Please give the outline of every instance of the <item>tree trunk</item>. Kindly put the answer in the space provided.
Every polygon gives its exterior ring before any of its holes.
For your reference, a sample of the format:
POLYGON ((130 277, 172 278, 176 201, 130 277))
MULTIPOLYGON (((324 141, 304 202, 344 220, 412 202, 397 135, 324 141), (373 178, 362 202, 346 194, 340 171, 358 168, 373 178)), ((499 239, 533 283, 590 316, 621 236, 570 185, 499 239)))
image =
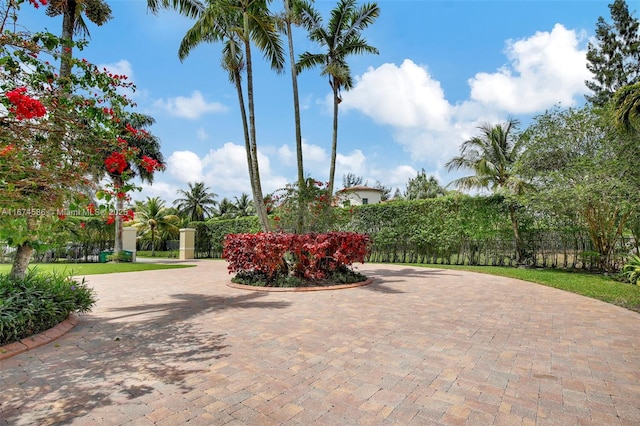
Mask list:
MULTIPOLYGON (((34 249, 30 241, 25 241, 17 246, 17 248, 10 273, 10 277, 16 279, 23 279, 26 273, 34 249)), ((36 219, 33 215, 26 218, 26 229, 32 234, 36 227, 36 219)))
POLYGON ((244 13, 244 32, 245 56, 247 71, 247 92, 249 116, 250 149, 253 173, 252 180, 252 188, 254 195, 254 202, 257 214, 260 220, 263 232, 270 232, 270 226, 266 212, 263 195, 261 187, 257 149, 254 100, 253 93, 253 79, 252 68, 251 49, 250 45, 248 15, 246 11, 244 13))
POLYGON ((30 242, 24 242, 18 246, 16 251, 15 256, 10 274, 10 278, 15 279, 24 279, 30 260, 32 254, 34 250, 30 242))
POLYGON ((151 238, 152 250, 151 256, 154 257, 155 257, 155 228, 153 225, 151 228, 151 238))
POLYGON ((333 122, 332 143, 331 160, 329 178, 328 190, 329 204, 331 203, 333 196, 335 177, 335 172, 337 152, 338 123, 338 116, 339 94, 337 85, 333 79, 331 82, 331 84, 333 91, 333 122))
MULTIPOLYGON (((237 91, 241 115, 245 142, 245 149, 246 153, 248 170, 253 194, 255 201, 255 191, 253 191, 253 183, 254 179, 253 174, 253 169, 252 165, 253 163, 251 151, 251 146, 247 115, 241 83, 241 78, 238 70, 234 70, 234 81, 237 91)), ((256 207, 256 213, 257 211, 257 205, 256 207)))
POLYGON ((72 47, 70 44, 73 40, 73 33, 75 25, 76 17, 77 4, 76 0, 66 0, 66 7, 63 13, 62 32, 61 36, 63 43, 63 47, 61 55, 60 78, 68 78, 71 74, 71 70, 72 66, 71 62, 72 56, 72 47))
MULTIPOLYGON (((298 197, 299 201, 305 186, 302 145, 301 124, 299 101, 299 93, 297 79, 297 68, 293 41, 291 19, 292 21, 291 10, 289 0, 284 0, 285 15, 285 19, 288 43, 289 50, 290 70, 291 74, 294 108, 294 116, 295 128, 298 181, 298 197)), ((300 201, 298 205, 296 233, 302 233, 304 228, 304 206, 300 201)))
MULTIPOLYGON (((114 258, 117 263, 123 250, 123 221, 121 215, 124 208, 124 200, 121 198, 116 196, 115 226, 114 249, 114 258)), ((123 182, 120 177, 114 177, 114 183, 117 188, 122 188, 123 182)), ((118 192, 116 189, 116 193, 118 192)))

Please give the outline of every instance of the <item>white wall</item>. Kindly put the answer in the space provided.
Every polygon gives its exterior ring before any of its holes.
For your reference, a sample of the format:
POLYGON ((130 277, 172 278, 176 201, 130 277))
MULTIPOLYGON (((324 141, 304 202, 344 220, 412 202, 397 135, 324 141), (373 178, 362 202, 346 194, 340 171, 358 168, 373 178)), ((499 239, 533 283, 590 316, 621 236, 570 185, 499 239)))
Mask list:
POLYGON ((365 189, 358 189, 354 190, 341 191, 337 193, 337 197, 338 201, 337 206, 341 207, 348 206, 353 206, 365 204, 377 204, 381 202, 382 192, 374 189, 367 190, 365 189))

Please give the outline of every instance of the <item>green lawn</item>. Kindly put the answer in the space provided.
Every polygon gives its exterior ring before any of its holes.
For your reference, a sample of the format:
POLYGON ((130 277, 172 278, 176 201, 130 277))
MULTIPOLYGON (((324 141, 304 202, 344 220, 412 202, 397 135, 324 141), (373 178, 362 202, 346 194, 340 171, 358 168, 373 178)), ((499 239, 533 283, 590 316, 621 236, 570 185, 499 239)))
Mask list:
POLYGON ((412 266, 445 269, 453 269, 470 271, 524 280, 568 291, 617 305, 640 313, 640 286, 624 283, 602 275, 549 269, 530 269, 503 267, 481 266, 433 265, 413 264, 412 266))
MULTIPOLYGON (((149 263, 85 263, 69 264, 61 263, 57 264, 53 263, 45 264, 32 264, 29 269, 35 268, 39 271, 46 272, 50 272, 55 271, 59 273, 64 273, 69 272, 76 276, 103 274, 122 272, 132 272, 163 269, 171 269, 191 267, 195 265, 176 265, 149 263)), ((8 273, 11 268, 11 264, 0 264, 0 273, 8 273)))

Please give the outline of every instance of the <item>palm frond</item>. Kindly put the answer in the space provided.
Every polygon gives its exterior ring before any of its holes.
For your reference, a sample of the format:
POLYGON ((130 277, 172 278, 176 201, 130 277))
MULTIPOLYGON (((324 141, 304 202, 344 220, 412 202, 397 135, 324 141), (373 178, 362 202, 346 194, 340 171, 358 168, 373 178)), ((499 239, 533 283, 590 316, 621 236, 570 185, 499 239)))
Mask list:
POLYGON ((281 39, 276 27, 274 18, 269 14, 267 10, 259 9, 251 12, 250 19, 250 31, 252 40, 263 53, 265 57, 270 63, 272 69, 279 73, 284 70, 285 60, 285 54, 281 39))

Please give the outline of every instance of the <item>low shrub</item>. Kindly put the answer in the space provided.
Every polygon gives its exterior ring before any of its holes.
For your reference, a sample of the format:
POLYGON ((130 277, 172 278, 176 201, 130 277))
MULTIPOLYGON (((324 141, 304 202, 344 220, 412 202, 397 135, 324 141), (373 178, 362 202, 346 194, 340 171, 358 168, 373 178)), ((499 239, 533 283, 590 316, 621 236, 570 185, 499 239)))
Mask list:
POLYGON ((622 272, 629 281, 632 284, 636 285, 640 284, 640 256, 635 255, 630 257, 627 264, 623 267, 622 272))
POLYGON ((56 325, 65 319, 72 312, 84 313, 90 311, 96 301, 94 291, 86 285, 84 278, 79 283, 70 276, 54 272, 46 274, 30 269, 24 279, 13 279, 7 274, 0 274, 0 345, 8 344, 44 331, 56 325))
POLYGON ((369 252, 369 235, 347 232, 332 232, 321 234, 312 233, 306 234, 277 233, 231 234, 225 238, 223 257, 227 259, 230 273, 236 273, 240 280, 249 277, 253 280, 272 285, 277 281, 289 277, 304 281, 320 281, 333 278, 340 273, 344 274, 354 262, 364 262, 369 252))
POLYGON ((245 271, 239 272, 230 280, 235 283, 253 286, 272 287, 316 287, 329 286, 341 284, 348 284, 362 282, 366 280, 366 276, 343 265, 335 271, 329 273, 325 279, 308 280, 293 276, 278 275, 268 280, 264 274, 257 272, 249 272, 245 271))

